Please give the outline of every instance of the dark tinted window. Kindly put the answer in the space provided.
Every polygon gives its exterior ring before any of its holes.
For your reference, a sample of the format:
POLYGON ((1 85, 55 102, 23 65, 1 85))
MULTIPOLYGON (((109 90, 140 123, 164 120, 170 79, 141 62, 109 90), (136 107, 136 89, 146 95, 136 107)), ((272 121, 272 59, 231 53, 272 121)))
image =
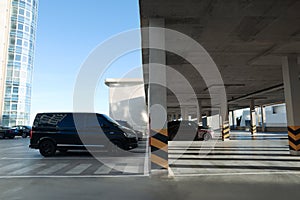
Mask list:
POLYGON ((68 115, 64 117, 61 121, 58 122, 58 126, 61 127, 72 127, 76 126, 74 124, 73 115, 69 114, 68 115))
POLYGON ((38 114, 34 122, 34 126, 45 127, 56 127, 69 115, 65 114, 53 114, 47 113, 45 114, 38 114))

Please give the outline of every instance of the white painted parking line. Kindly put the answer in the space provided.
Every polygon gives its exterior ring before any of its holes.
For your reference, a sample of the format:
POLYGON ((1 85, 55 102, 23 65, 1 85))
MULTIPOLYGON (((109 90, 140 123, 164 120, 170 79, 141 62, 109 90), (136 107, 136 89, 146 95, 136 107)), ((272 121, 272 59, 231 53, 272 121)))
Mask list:
POLYGON ((6 173, 7 171, 10 172, 15 169, 21 168, 23 165, 22 163, 13 163, 15 164, 2 165, 4 166, 0 167, 0 174, 6 173))
POLYGON ((53 166, 52 166, 37 173, 38 174, 42 174, 40 175, 44 174, 45 175, 54 173, 59 170, 67 166, 69 164, 57 164, 53 166))
POLYGON ((120 178, 137 177, 148 177, 148 175, 75 175, 54 175, 24 175, 12 176, 8 175, 6 176, 0 176, 0 179, 14 179, 39 178, 120 178))
POLYGON ((32 165, 22 168, 18 170, 14 171, 11 173, 9 173, 15 175, 18 174, 24 174, 36 169, 40 167, 45 166, 45 164, 36 164, 32 165))
POLYGON ((23 158, 21 157, 10 158, 8 157, 4 157, 0 159, 3 160, 96 160, 96 158, 92 157, 91 158, 79 157, 60 157, 46 158, 40 157, 34 158, 26 157, 28 158, 24 157, 23 158))
POLYGON ((139 173, 139 166, 137 165, 128 165, 124 168, 124 172, 127 173, 139 173))
POLYGON ((113 165, 109 167, 105 165, 104 165, 100 167, 93 173, 96 174, 109 174, 113 168, 115 166, 113 165))
POLYGON ((79 174, 81 173, 91 166, 93 164, 79 164, 79 165, 70 170, 65 173, 67 174, 79 174))

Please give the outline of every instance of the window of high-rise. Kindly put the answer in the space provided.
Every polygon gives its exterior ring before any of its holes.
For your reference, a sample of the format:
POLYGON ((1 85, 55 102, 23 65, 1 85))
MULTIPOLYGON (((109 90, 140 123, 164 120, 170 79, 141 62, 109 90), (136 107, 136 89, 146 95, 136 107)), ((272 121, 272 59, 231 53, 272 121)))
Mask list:
POLYGON ((38 5, 38 0, 2 0, 0 3, 0 52, 1 65, 0 78, 0 95, 1 99, 0 104, 0 124, 5 126, 22 125, 28 125, 30 121, 31 91, 33 65, 35 42, 36 29, 37 25, 38 5))

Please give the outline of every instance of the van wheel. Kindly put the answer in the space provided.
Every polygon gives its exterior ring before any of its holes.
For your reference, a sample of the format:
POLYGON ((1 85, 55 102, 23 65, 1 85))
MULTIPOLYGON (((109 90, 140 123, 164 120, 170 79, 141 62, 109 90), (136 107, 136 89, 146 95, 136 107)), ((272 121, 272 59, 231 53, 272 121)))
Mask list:
POLYGON ((48 140, 45 140, 41 142, 39 146, 39 148, 40 154, 44 156, 45 157, 47 157, 54 156, 56 151, 56 147, 54 143, 52 141, 48 140))

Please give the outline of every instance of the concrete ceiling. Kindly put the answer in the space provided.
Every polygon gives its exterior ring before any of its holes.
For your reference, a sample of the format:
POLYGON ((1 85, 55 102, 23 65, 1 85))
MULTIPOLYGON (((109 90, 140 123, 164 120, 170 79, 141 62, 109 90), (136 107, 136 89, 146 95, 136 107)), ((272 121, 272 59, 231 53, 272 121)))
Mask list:
MULTIPOLYGON (((295 0, 186 0, 140 0, 141 27, 148 27, 150 18, 163 18, 165 21, 165 28, 173 29, 188 35, 198 42, 203 46, 213 59, 220 71, 225 85, 230 110, 235 109, 249 107, 250 99, 255 99, 256 105, 261 105, 284 102, 283 80, 282 76, 281 61, 282 56, 290 54, 300 54, 300 1, 295 0)), ((209 96, 207 92, 207 87, 199 74, 195 73, 193 67, 184 59, 171 53, 167 53, 167 65, 179 71, 189 80, 202 104, 203 108, 209 110, 210 102, 209 96)), ((179 86, 178 92, 184 93, 184 88, 180 88, 180 82, 167 74, 167 83, 179 86)), ((178 106, 176 99, 172 93, 168 93, 168 107, 173 108, 178 106)), ((143 64, 148 63, 149 50, 143 50, 143 64)), ((142 44, 148 43, 148 34, 142 34, 142 44)), ((192 50, 184 53, 190 57, 194 57, 192 50)), ((144 76, 147 80, 147 69, 144 68, 144 76)))

